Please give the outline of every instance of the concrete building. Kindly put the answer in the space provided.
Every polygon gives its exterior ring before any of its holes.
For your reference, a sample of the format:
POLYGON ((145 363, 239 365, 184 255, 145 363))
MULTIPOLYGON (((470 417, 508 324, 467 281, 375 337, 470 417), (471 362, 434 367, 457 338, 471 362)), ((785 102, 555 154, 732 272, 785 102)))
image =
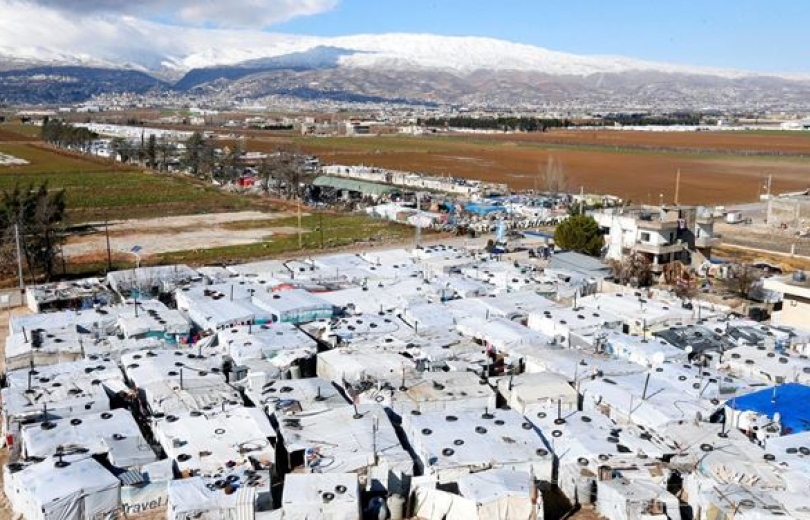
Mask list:
POLYGON ((782 294, 782 304, 781 309, 776 308, 772 314, 772 323, 776 325, 805 328, 810 321, 810 282, 804 272, 796 272, 791 275, 777 277, 765 278, 763 282, 765 289, 782 294))
POLYGON ((799 193, 781 195, 777 197, 773 197, 768 200, 767 217, 767 222, 772 226, 803 230, 810 227, 810 196, 807 189, 803 192, 799 193))
POLYGON ((620 260, 633 253, 641 255, 650 263, 653 273, 661 274, 671 262, 679 261, 688 264, 711 256, 711 248, 720 242, 714 231, 714 217, 708 210, 692 206, 662 207, 643 206, 628 208, 612 208, 593 213, 593 216, 605 234, 605 257, 609 260, 620 260))

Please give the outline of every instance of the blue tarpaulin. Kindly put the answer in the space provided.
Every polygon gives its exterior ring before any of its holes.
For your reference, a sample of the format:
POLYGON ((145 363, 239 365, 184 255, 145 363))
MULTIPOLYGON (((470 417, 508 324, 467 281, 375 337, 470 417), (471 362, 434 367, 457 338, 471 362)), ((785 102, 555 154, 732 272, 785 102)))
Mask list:
POLYGON ((810 431, 810 407, 806 404, 810 402, 810 386, 794 383, 790 383, 769 388, 730 400, 726 404, 733 409, 739 411, 750 411, 773 418, 775 413, 779 413, 781 417, 781 423, 785 433, 796 433, 810 431))
POLYGON ((464 208, 466 211, 480 215, 488 215, 493 213, 506 211, 506 208, 502 206, 492 205, 488 205, 473 203, 469 203, 464 206, 464 208))

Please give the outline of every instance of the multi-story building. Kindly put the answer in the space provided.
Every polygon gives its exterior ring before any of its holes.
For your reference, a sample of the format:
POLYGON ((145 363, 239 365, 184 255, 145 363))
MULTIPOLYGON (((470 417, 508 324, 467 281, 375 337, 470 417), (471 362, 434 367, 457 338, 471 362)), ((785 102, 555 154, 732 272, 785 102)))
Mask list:
POLYGON ((602 229, 605 236, 605 251, 604 255, 607 260, 620 260, 632 254, 642 255, 649 263, 654 273, 662 273, 666 266, 676 261, 689 264, 710 258, 712 247, 718 244, 719 236, 714 233, 714 217, 709 209, 690 206, 656 207, 642 206, 638 207, 611 208, 596 212, 592 215, 602 229))

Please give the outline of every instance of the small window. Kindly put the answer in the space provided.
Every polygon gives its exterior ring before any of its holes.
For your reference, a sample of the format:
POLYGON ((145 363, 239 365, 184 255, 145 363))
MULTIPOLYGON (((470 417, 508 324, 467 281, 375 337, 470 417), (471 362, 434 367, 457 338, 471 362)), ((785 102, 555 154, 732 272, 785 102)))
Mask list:
POLYGON ((643 232, 641 233, 640 234, 640 240, 643 242, 650 242, 650 233, 648 232, 643 232))

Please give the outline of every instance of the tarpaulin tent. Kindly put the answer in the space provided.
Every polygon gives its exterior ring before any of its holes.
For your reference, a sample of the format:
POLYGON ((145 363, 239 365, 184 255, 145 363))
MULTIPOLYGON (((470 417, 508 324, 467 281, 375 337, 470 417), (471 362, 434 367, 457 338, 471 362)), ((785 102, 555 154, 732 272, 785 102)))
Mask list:
POLYGON ((28 520, 89 520, 103 517, 116 511, 120 506, 120 482, 100 464, 92 458, 60 464, 52 462, 52 459, 25 467, 15 472, 10 471, 8 465, 4 469, 5 492, 15 511, 21 514, 28 520))

